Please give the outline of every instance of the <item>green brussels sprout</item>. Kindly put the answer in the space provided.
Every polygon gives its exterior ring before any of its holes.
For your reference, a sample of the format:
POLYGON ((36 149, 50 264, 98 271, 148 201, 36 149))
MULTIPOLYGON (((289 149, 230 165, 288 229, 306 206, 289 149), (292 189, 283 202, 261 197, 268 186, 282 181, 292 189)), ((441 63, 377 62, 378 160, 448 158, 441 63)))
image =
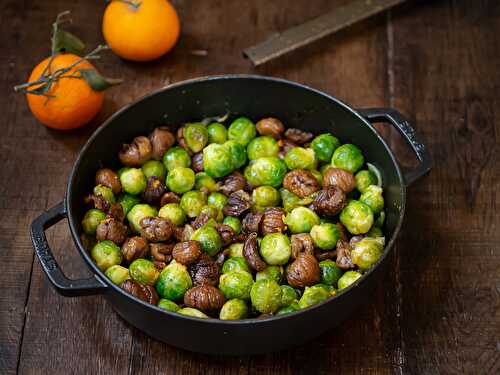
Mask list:
POLYGON ((209 192, 215 192, 219 189, 219 185, 215 180, 215 179, 210 176, 209 176, 204 172, 200 172, 195 175, 195 189, 200 190, 204 190, 208 193, 209 192))
POLYGON ((157 306, 162 309, 173 312, 177 312, 181 309, 180 308, 176 303, 165 298, 161 298, 158 302, 157 306))
POLYGON ((384 237, 384 235, 380 227, 374 226, 372 226, 372 227, 366 234, 367 237, 384 237))
POLYGON ((155 160, 148 160, 141 168, 146 178, 152 177, 153 176, 158 178, 162 181, 164 181, 166 177, 166 169, 163 163, 159 161, 155 160))
POLYGON ((121 283, 128 279, 130 279, 130 276, 129 269, 126 268, 117 264, 108 268, 105 273, 108 278, 116 285, 121 285, 121 283))
POLYGON ((341 290, 347 288, 362 276, 363 275, 356 271, 346 271, 340 278, 337 283, 338 287, 338 290, 341 290))
POLYGON ((244 174, 248 182, 255 187, 264 185, 268 185, 276 188, 280 186, 287 171, 287 168, 284 162, 280 159, 276 157, 264 157, 256 160, 245 169, 244 174))
POLYGON ((260 253, 266 263, 270 265, 283 265, 287 263, 291 255, 291 248, 290 241, 287 235, 278 232, 265 235, 260 244, 260 253))
POLYGON ((321 283, 327 285, 333 286, 337 286, 338 281, 343 274, 343 270, 339 268, 333 260, 327 259, 319 262, 319 266, 321 271, 321 283))
POLYGON ((210 176, 216 178, 224 177, 233 171, 233 158, 227 147, 223 145, 213 143, 204 148, 203 153, 203 163, 205 172, 210 176))
POLYGON ((300 198, 296 195, 285 188, 282 188, 279 190, 283 207, 287 213, 288 212, 292 211, 294 208, 310 204, 315 200, 311 197, 300 198))
POLYGON ((362 202, 355 200, 351 200, 348 204, 342 211, 340 215, 340 221, 347 229, 351 234, 363 234, 368 232, 372 225, 374 220, 373 212, 371 210, 369 206, 362 202))
POLYGON ((220 311, 219 316, 220 320, 235 320, 242 319, 246 317, 248 313, 248 309, 247 304, 243 300, 234 298, 236 299, 231 299, 225 302, 220 311))
POLYGON ((222 211, 228 199, 224 194, 217 192, 212 192, 208 197, 208 201, 207 199, 208 204, 222 211))
POLYGON ((314 151, 310 148, 294 147, 289 150, 286 154, 284 160, 288 169, 292 170, 295 169, 308 169, 306 170, 316 169, 317 165, 317 162, 314 151))
POLYGON ((323 184, 323 176, 319 170, 313 169, 314 170, 310 170, 311 174, 315 177, 319 185, 322 186, 323 184))
POLYGON ((228 216, 224 218, 223 223, 224 224, 228 225, 233 229, 236 234, 240 234, 241 230, 241 221, 236 217, 230 216, 228 216))
POLYGON ((191 237, 191 240, 195 240, 199 242, 201 247, 205 252, 211 256, 215 255, 221 250, 222 246, 222 240, 218 232, 213 226, 205 224, 205 225, 195 231, 191 237))
POLYGON ((246 300, 250 299, 250 292, 252 288, 253 282, 252 276, 249 272, 243 271, 233 271, 226 273, 222 274, 219 279, 219 288, 224 295, 225 299, 227 300, 235 298, 246 300))
POLYGON ((254 282, 250 294, 252 304, 256 310, 264 314, 273 313, 278 310, 281 306, 282 291, 279 284, 273 280, 265 279, 254 282))
POLYGON ((222 124, 218 123, 213 123, 209 125, 208 125, 207 129, 208 133, 208 142, 211 143, 223 144, 227 139, 227 131, 226 127, 222 124))
POLYGON ((324 162, 330 162, 334 151, 340 146, 340 141, 335 137, 330 134, 325 133, 320 135, 316 136, 311 143, 311 147, 314 151, 317 159, 324 162))
POLYGON ((255 138, 248 144, 247 149, 248 160, 255 160, 262 157, 278 156, 279 152, 279 146, 277 141, 273 138, 269 136, 260 136, 255 138))
POLYGON ((119 195, 118 200, 122 207, 125 215, 129 214, 128 213, 132 208, 134 206, 139 203, 140 203, 140 198, 131 194, 127 193, 123 193, 119 195))
POLYGON ((313 226, 320 224, 320 220, 318 216, 315 212, 308 208, 304 207, 296 207, 285 217, 284 222, 288 227, 291 233, 295 234, 300 233, 306 233, 310 232, 313 226))
POLYGON ((354 244, 354 248, 351 252, 352 260, 353 264, 355 264, 362 270, 366 270, 370 268, 381 257, 385 243, 385 237, 365 237, 360 241, 354 244))
POLYGON ((177 311, 179 314, 188 316, 193 317, 206 319, 210 317, 206 315, 206 314, 197 309, 188 307, 185 307, 177 311))
POLYGON ((141 169, 135 168, 128 168, 122 172, 119 176, 123 191, 130 194, 135 195, 142 193, 145 189, 147 185, 147 181, 146 177, 141 169))
POLYGON ((307 308, 314 305, 319 303, 327 299, 333 295, 328 289, 323 287, 321 284, 317 284, 310 287, 306 286, 304 292, 299 301, 300 308, 307 308))
POLYGON ((257 281, 259 280, 263 280, 267 279, 276 281, 279 285, 283 276, 283 266, 278 266, 272 265, 267 267, 262 271, 257 272, 255 276, 255 280, 257 281))
POLYGON ((371 185, 376 185, 377 183, 377 178, 374 173, 368 170, 362 170, 360 171, 355 174, 356 187, 359 192, 364 193, 367 188, 371 185))
POLYGON ((364 158, 360 149, 356 146, 352 144, 344 144, 336 149, 333 154, 331 164, 335 167, 354 173, 362 167, 364 163, 364 158))
POLYGON ((382 188, 375 185, 369 185, 365 190, 360 196, 359 200, 369 206, 373 213, 378 214, 384 207, 384 199, 382 194, 383 192, 382 188))
POLYGON ((242 243, 233 243, 228 247, 229 251, 229 256, 232 257, 243 257, 243 248, 244 244, 242 243))
POLYGON ((180 202, 180 206, 187 216, 191 218, 197 217, 200 213, 203 207, 207 205, 207 197, 205 193, 196 190, 192 190, 187 192, 182 195, 180 202))
POLYGON ((94 187, 93 192, 96 196, 101 196, 110 204, 112 204, 116 202, 115 197, 111 188, 108 187, 103 185, 98 185, 94 187))
POLYGON ((228 273, 234 271, 245 271, 250 273, 251 271, 244 257, 238 256, 234 257, 231 257, 225 261, 222 268, 222 272, 223 274, 228 273))
POLYGON ((184 139, 188 147, 195 153, 199 152, 205 147, 208 142, 208 131, 205 125, 201 123, 191 123, 184 126, 183 133, 184 139))
POLYGON ((281 306, 287 306, 291 304, 298 299, 298 294, 296 290, 292 287, 288 285, 281 285, 282 294, 281 301, 281 306))
POLYGON ((134 206, 129 212, 126 217, 131 227, 136 233, 140 233, 141 228, 140 223, 143 218, 148 217, 155 217, 158 213, 156 209, 147 204, 138 204, 134 206))
POLYGON ((316 247, 318 247, 323 250, 331 250, 335 247, 340 236, 340 232, 338 226, 334 224, 329 223, 326 223, 313 226, 310 232, 310 234, 316 247))
POLYGON ((283 315, 287 314, 300 310, 300 307, 298 301, 295 301, 289 305, 281 308, 277 311, 275 315, 283 315))
POLYGON ((89 235, 95 235, 97 226, 98 226, 100 222, 106 218, 106 214, 102 211, 94 208, 87 211, 82 221, 82 227, 85 233, 89 235))
POLYGON ((135 260, 130 264, 129 269, 130 274, 131 278, 138 282, 142 284, 154 286, 158 278, 160 273, 152 261, 145 259, 140 258, 135 260))
POLYGON ((191 158, 186 150, 179 146, 175 146, 170 148, 165 154, 162 159, 163 163, 167 170, 169 172, 174 169, 179 167, 183 167, 187 168, 187 167, 191 166, 191 158))
POLYGON ((233 169, 237 169, 241 167, 247 163, 247 156, 246 149, 242 145, 237 142, 233 140, 227 140, 223 145, 231 156, 231 160, 233 169))
POLYGON ((92 249, 91 252, 91 256, 100 270, 105 271, 112 266, 120 264, 122 261, 122 256, 121 249, 113 242, 109 240, 99 241, 92 249))
POLYGON ((382 228, 383 225, 385 221, 386 216, 385 211, 382 210, 378 215, 373 225, 377 227, 382 228))
POLYGON ((205 205, 202 209, 200 213, 204 213, 208 215, 210 219, 211 218, 220 223, 223 220, 224 216, 221 210, 214 206, 210 205, 205 205))
POLYGON ((173 192, 180 194, 184 193, 190 190, 194 187, 195 183, 195 174, 193 170, 189 168, 182 167, 178 167, 168 172, 166 180, 166 184, 169 189, 173 192))
POLYGON ((185 266, 179 263, 174 263, 172 262, 161 271, 156 284, 156 290, 161 297, 174 301, 178 301, 182 299, 187 290, 192 287, 192 280, 185 266))
POLYGON ((277 189, 271 186, 260 186, 255 188, 252 193, 252 197, 254 205, 260 209, 263 209, 269 207, 276 207, 280 202, 280 194, 277 189))
POLYGON ((177 226, 183 225, 186 219, 186 215, 178 203, 169 203, 160 208, 157 216, 168 219, 177 226))
POLYGON ((256 137, 256 128, 253 122, 249 118, 241 117, 234 120, 229 127, 228 132, 228 140, 234 140, 240 144, 245 147, 250 143, 250 141, 256 137))

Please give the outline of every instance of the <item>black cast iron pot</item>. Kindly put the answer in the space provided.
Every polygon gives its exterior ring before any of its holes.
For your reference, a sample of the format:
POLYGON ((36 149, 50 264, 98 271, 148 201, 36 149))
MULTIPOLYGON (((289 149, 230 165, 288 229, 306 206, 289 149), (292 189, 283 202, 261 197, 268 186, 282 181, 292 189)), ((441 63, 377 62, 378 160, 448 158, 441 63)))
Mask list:
POLYGON ((34 249, 49 280, 59 293, 65 296, 76 296, 102 294, 124 319, 151 336, 166 343, 192 351, 219 354, 249 354, 279 350, 313 338, 338 324, 349 315, 360 302, 368 298, 382 271, 384 262, 393 245, 401 226, 405 210, 406 187, 430 170, 431 160, 423 144, 418 141, 413 130, 398 112, 391 109, 371 109, 355 110, 331 96, 299 84, 280 79, 256 76, 235 75, 196 79, 174 84, 149 95, 117 112, 96 131, 82 149, 70 175, 65 200, 39 216, 31 225, 31 236, 34 249), (111 283, 96 266, 80 240, 82 219, 85 211, 83 197, 92 189, 96 170, 101 166, 118 167, 117 155, 122 145, 136 136, 147 134, 158 124, 176 124, 228 113, 232 116, 244 115, 254 120, 269 116, 278 117, 289 127, 301 128, 316 133, 330 132, 345 142, 351 142, 361 147, 366 160, 376 165, 382 171, 387 215, 384 231, 387 245, 383 255, 376 265, 351 287, 332 298, 311 308, 279 317, 233 321, 193 318, 165 311, 144 302, 126 293, 111 283), (53 256, 43 231, 64 218, 68 218, 71 234, 78 250, 94 275, 90 279, 70 280, 64 275, 53 256), (371 124, 371 122, 389 122, 402 134, 420 161, 419 167, 411 173, 403 176, 390 149, 371 124))

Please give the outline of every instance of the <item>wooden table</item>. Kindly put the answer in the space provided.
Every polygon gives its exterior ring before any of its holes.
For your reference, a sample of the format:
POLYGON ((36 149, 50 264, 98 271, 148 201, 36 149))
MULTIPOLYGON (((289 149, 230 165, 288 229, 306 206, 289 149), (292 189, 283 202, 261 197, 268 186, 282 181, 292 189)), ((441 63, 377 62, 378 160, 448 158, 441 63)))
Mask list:
MULTIPOLYGON (((108 92, 103 112, 86 128, 69 133, 52 132, 41 125, 31 116, 24 97, 13 93, 12 86, 25 80, 34 65, 48 54, 50 24, 59 11, 72 9, 75 32, 92 46, 102 41, 100 25, 104 2, 81 0, 68 2, 62 1, 5 0, 1 1, 1 62, 0 72, 2 120, 0 140, 0 325, 0 373, 102 374, 203 373, 323 373, 496 374, 500 372, 500 200, 500 99, 500 7, 497 0, 416 1, 363 23, 284 58, 254 70, 241 56, 241 50, 272 34, 330 10, 346 1, 312 0, 174 1, 183 23, 182 38, 173 52, 156 62, 139 64, 122 61, 110 53, 97 64, 105 75, 124 78, 126 83, 108 92), (63 298, 52 289, 34 257, 28 235, 28 225, 37 214, 59 202, 64 196, 66 180, 76 154, 93 130, 117 109, 159 87, 191 77, 238 72, 285 77, 331 93, 356 107, 392 106, 407 115, 428 146, 436 163, 430 175, 409 189, 407 215, 386 274, 373 298, 339 327, 300 347, 274 354, 236 358, 214 357, 185 352, 152 340, 120 319, 101 297, 63 298)), ((89 274, 75 250, 65 221, 49 231, 48 237, 64 270, 73 278, 89 274)), ((413 156, 395 132, 382 130, 403 164, 410 162, 413 156)))

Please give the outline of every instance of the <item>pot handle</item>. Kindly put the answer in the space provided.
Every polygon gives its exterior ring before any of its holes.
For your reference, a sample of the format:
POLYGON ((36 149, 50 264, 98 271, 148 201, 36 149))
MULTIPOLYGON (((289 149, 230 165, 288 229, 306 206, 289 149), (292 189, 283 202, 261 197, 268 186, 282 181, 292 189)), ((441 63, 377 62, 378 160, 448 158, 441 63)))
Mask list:
POLYGON ((404 175, 404 179, 407 186, 409 186, 429 172, 432 166, 432 158, 424 144, 419 139, 406 118, 397 111, 391 108, 367 108, 365 109, 357 109, 357 112, 372 123, 387 122, 394 126, 398 130, 405 140, 415 153, 419 161, 419 165, 415 170, 408 172, 404 175))
POLYGON ((67 217, 66 209, 63 201, 55 206, 44 212, 31 223, 30 234, 34 250, 47 277, 57 292, 64 296, 73 297, 78 296, 102 294, 108 287, 95 276, 85 279, 71 280, 64 275, 53 255, 46 238, 45 230, 67 217))

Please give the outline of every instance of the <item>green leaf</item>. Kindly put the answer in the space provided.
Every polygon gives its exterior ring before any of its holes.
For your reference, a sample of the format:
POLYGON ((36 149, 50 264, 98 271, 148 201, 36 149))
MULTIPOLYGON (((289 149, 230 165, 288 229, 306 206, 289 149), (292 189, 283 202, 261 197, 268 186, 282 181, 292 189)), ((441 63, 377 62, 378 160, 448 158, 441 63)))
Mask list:
POLYGON ((94 69, 79 69, 77 70, 94 91, 103 91, 115 85, 118 85, 124 81, 120 79, 114 79, 106 78, 101 75, 94 69))
POLYGON ((57 29, 53 36, 53 53, 61 52, 65 52, 72 53, 79 56, 83 56, 85 51, 85 44, 77 37, 73 34, 69 32, 59 29, 57 29))

